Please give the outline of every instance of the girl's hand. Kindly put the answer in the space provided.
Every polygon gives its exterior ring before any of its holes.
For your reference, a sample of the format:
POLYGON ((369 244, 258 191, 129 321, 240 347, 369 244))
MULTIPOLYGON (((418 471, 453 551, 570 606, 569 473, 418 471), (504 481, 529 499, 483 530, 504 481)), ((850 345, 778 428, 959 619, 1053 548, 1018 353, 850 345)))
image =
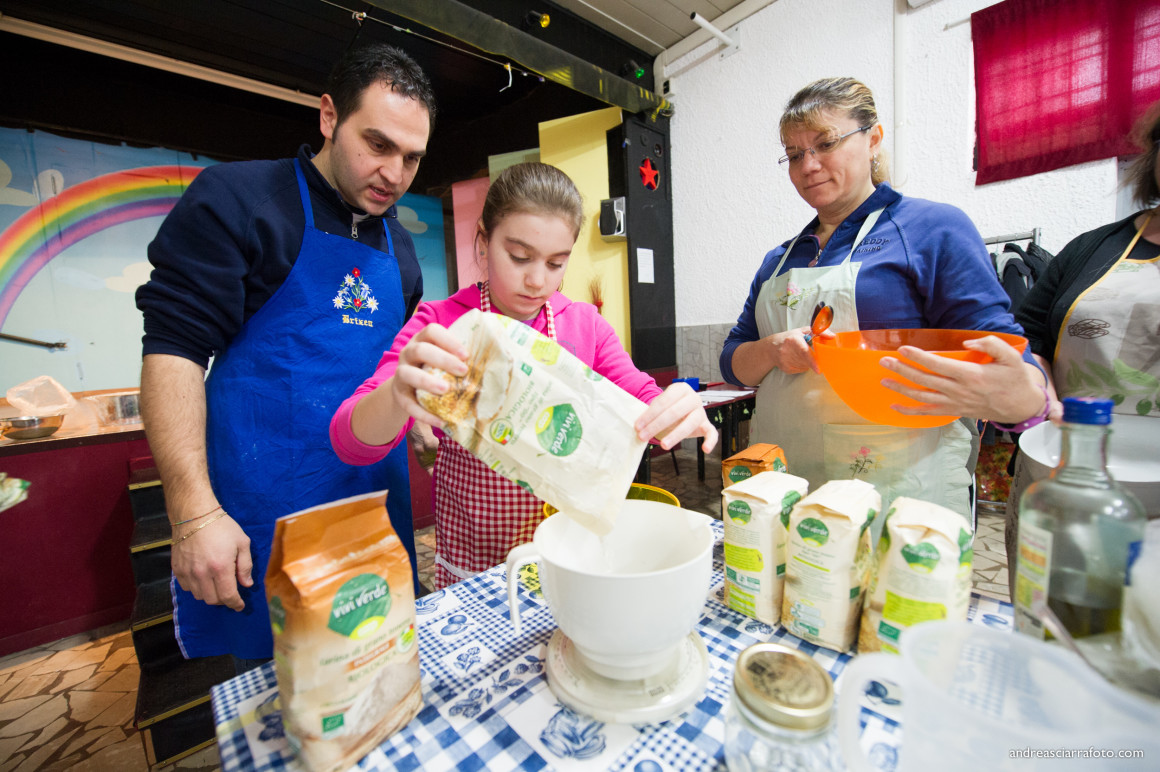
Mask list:
POLYGON ((1042 412, 1044 405, 1040 371, 1025 362, 1019 352, 995 335, 965 341, 963 347, 989 355, 993 361, 983 364, 954 360, 909 346, 899 347, 897 357, 885 357, 880 361, 883 367, 915 384, 916 388, 891 379, 882 380, 882 385, 922 404, 918 406, 891 405, 903 415, 958 415, 1004 423, 1016 424, 1042 412))
POLYGON ((701 447, 705 453, 710 453, 717 443, 718 433, 708 418, 698 394, 686 383, 677 383, 671 385, 653 400, 634 425, 640 439, 646 441, 656 437, 663 449, 669 450, 686 437, 705 437, 701 447))
POLYGON ((468 370, 466 363, 468 352, 460 340, 444 326, 433 323, 421 329, 400 352, 395 374, 378 388, 388 388, 395 403, 409 415, 420 421, 435 426, 441 426, 443 422, 420 405, 416 395, 416 389, 422 389, 433 394, 442 394, 449 390, 449 385, 443 377, 424 368, 437 368, 455 376, 464 376, 468 370))

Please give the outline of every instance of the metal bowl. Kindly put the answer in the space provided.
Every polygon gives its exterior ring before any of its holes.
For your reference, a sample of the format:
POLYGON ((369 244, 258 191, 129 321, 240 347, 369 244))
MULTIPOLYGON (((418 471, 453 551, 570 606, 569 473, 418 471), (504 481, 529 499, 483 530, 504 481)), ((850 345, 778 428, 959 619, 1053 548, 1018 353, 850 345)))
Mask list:
POLYGON ((36 439, 48 436, 56 432, 60 427, 64 418, 63 414, 47 416, 22 416, 6 418, 0 418, 0 436, 14 440, 36 439))

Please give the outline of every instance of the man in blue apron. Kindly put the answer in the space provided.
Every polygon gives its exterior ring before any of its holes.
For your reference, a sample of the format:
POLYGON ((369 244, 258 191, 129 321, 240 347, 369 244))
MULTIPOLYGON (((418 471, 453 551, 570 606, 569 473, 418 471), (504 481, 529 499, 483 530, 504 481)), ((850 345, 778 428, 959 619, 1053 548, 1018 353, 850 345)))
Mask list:
POLYGON ((232 654, 240 670, 273 654, 264 584, 275 520, 294 511, 369 491, 386 489, 390 519, 416 565, 406 449, 401 446, 380 464, 365 468, 344 465, 331 450, 327 429, 334 410, 369 373, 421 299, 422 277, 410 237, 398 222, 394 205, 412 182, 425 151, 435 114, 434 98, 425 74, 409 56, 394 47, 378 45, 349 51, 333 72, 319 110, 323 147, 316 156, 304 145, 294 159, 213 165, 200 173, 165 221, 148 250, 154 273, 136 294, 145 327, 141 396, 147 435, 162 478, 172 530, 173 597, 178 641, 186 658, 232 654))

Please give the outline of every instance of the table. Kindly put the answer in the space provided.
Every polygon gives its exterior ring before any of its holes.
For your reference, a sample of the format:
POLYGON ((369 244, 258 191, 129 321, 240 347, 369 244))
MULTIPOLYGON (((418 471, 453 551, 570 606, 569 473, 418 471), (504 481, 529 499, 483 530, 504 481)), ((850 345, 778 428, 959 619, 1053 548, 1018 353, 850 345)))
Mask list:
MULTIPOLYGON (((505 770, 613 770, 627 772, 650 769, 723 770, 724 711, 728 702, 733 666, 740 651, 753 643, 774 640, 808 652, 836 678, 840 675, 851 656, 821 648, 727 608, 720 602, 723 587, 721 525, 714 523, 717 536, 712 583, 698 630, 711 656, 709 679, 704 697, 684 714, 660 725, 603 724, 571 713, 553 698, 544 675, 544 651, 555 625, 544 601, 520 589, 519 601, 523 614, 524 633, 518 638, 511 633, 503 566, 419 599, 417 607, 424 707, 410 724, 370 753, 358 768, 362 771, 484 769, 494 772, 505 770), (563 724, 572 731, 555 731, 563 724)), ((267 664, 212 688, 213 712, 223 770, 295 770, 282 732, 273 664, 267 664)), ((863 708, 862 745, 877 758, 890 759, 898 747, 899 725, 891 713, 890 701, 877 692, 877 703, 863 708)), ((968 618, 982 624, 1013 630, 1013 610, 1008 603, 973 594, 968 618)))
MULTIPOLYGON (((710 388, 700 393, 703 405, 710 420, 720 432, 720 451, 722 460, 727 459, 744 448, 738 447, 739 424, 752 416, 755 404, 756 389, 724 389, 710 388)), ((704 480, 705 474, 704 453, 698 441, 697 448, 698 470, 698 480, 704 480)))

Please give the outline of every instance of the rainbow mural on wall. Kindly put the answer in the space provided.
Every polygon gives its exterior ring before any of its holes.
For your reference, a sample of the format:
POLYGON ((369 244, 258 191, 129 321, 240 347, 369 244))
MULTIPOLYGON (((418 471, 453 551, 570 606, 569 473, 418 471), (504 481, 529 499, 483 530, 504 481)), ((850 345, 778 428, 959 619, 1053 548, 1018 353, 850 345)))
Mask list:
POLYGON ((18 296, 37 273, 62 251, 93 234, 122 223, 167 214, 190 183, 204 167, 177 165, 164 165, 129 169, 105 174, 70 187, 26 212, 0 234, 0 327, 1 329, 18 296))

